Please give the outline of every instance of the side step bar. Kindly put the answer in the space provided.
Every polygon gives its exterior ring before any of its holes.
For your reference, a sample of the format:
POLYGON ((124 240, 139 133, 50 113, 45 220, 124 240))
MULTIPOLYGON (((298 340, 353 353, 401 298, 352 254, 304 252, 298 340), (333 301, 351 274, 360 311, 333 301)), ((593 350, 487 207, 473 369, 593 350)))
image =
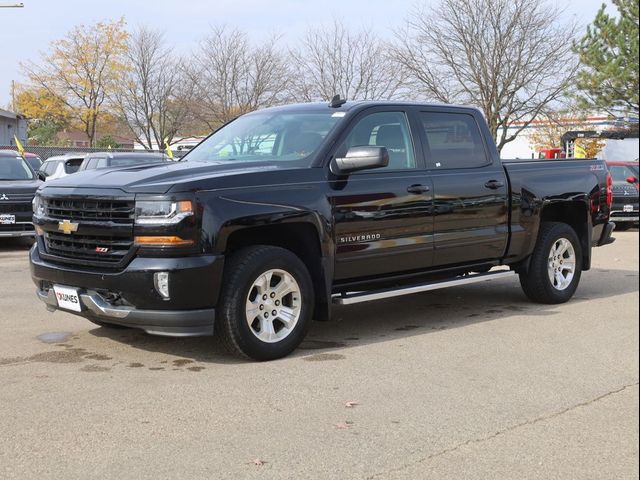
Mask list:
POLYGON ((410 286, 404 286, 399 288, 341 294, 333 295, 333 304, 346 305, 406 295, 451 287, 476 283, 513 276, 517 272, 500 270, 501 271, 483 273, 468 275, 452 280, 446 280, 410 286))

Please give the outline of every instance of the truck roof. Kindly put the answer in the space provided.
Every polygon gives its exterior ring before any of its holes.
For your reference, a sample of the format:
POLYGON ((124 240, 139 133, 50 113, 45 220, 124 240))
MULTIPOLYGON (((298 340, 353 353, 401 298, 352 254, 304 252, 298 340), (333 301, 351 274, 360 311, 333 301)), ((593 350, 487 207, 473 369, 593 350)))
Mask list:
POLYGON ((347 112, 359 110, 370 107, 381 106, 398 106, 405 107, 410 106, 444 108, 461 109, 479 112, 476 107, 462 105, 439 103, 431 103, 399 101, 382 101, 363 100, 359 101, 348 101, 341 105, 336 107, 332 107, 326 102, 297 103, 271 107, 255 111, 250 113, 296 111, 304 111, 304 110, 317 112, 324 111, 338 111, 347 112))

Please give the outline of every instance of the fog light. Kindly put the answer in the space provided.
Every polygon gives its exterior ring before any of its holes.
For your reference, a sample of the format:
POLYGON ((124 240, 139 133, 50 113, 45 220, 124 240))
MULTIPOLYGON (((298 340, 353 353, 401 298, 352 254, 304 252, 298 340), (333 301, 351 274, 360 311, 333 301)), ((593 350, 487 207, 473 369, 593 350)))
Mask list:
POLYGON ((165 299, 169 299, 169 272, 155 272, 154 275, 154 285, 157 292, 165 299))

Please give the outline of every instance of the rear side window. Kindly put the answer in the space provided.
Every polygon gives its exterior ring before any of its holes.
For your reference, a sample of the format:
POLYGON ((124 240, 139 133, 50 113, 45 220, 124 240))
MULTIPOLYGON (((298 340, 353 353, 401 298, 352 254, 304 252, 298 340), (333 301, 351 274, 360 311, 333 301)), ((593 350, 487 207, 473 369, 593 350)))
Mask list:
POLYGON ((68 160, 65 165, 65 170, 67 174, 71 174, 77 172, 80 167, 82 163, 83 159, 71 159, 73 160, 68 160))
POLYGON ((626 183, 627 177, 632 176, 637 177, 637 173, 632 170, 626 166, 622 165, 614 165, 609 167, 612 177, 614 182, 621 183, 626 183))
POLYGON ((420 112, 421 122, 425 132, 430 159, 436 169, 449 169, 482 167, 490 163, 485 151, 483 142, 478 125, 472 115, 459 113, 420 112))

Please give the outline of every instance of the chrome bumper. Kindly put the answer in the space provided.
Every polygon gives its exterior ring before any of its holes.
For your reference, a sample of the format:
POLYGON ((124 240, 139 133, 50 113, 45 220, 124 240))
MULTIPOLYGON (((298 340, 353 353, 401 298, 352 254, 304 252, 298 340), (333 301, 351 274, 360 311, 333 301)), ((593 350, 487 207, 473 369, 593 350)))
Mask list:
MULTIPOLYGON (((110 304, 96 292, 89 292, 79 294, 82 311, 78 312, 60 309, 62 311, 106 323, 110 323, 135 328, 139 328, 151 334, 169 336, 194 336, 213 335, 215 309, 188 310, 184 311, 164 310, 142 310, 126 306, 114 306, 110 304)), ((37 289, 36 293, 39 299, 45 303, 47 310, 51 311, 60 310, 52 288, 47 291, 37 289)))

